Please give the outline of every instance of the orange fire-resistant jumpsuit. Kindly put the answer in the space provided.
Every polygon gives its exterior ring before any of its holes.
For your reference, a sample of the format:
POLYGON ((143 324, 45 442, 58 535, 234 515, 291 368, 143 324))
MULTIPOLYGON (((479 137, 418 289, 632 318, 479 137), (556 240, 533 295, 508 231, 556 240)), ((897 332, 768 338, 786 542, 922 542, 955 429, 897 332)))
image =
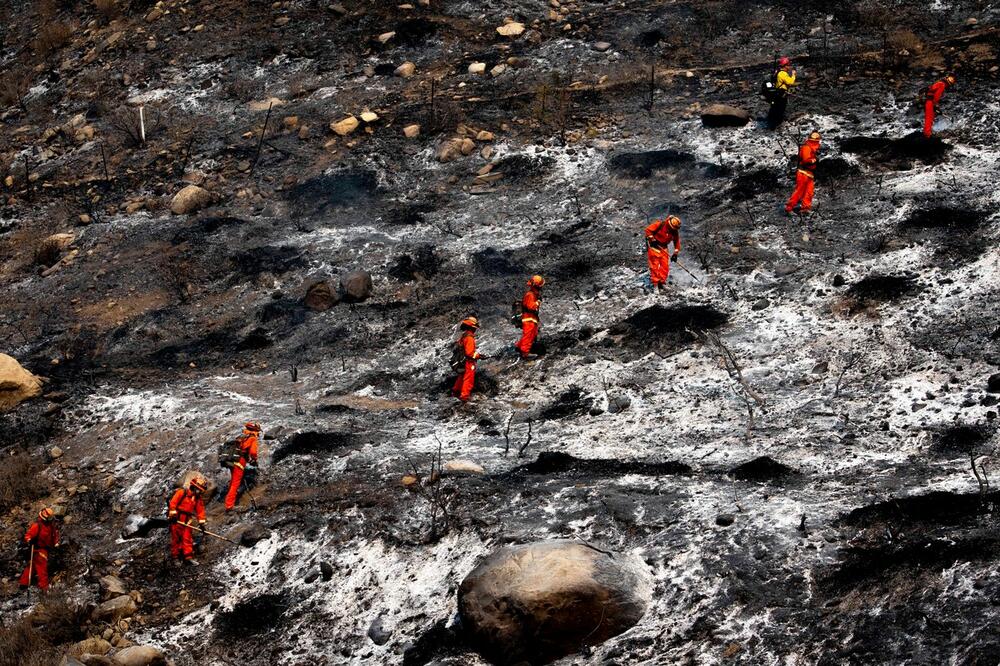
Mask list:
POLYGON ((168 518, 171 522, 171 556, 179 560, 191 560, 194 556, 194 547, 192 525, 196 517, 199 525, 205 524, 205 509, 202 497, 185 488, 179 488, 174 493, 168 503, 168 518))
POLYGON ((476 360, 480 359, 480 355, 476 350, 475 334, 471 331, 464 331, 456 344, 461 346, 465 355, 465 363, 464 368, 457 378, 452 389, 452 394, 464 402, 469 400, 475 382, 476 360))
POLYGON ((645 235, 647 242, 647 256, 649 265, 651 282, 654 287, 666 284, 670 270, 670 255, 668 251, 668 244, 672 242, 674 246, 674 255, 681 251, 681 241, 679 231, 671 229, 666 218, 652 223, 645 228, 645 235))
POLYGON ((47 590, 49 586, 48 563, 49 550, 58 546, 60 542, 60 536, 58 526, 52 521, 46 521, 38 520, 31 525, 24 536, 24 542, 34 546, 34 551, 32 561, 24 570, 20 578, 19 582, 22 587, 28 587, 32 582, 28 577, 34 578, 40 590, 47 590))
POLYGON ((820 141, 813 139, 809 139, 800 148, 798 157, 799 163, 796 175, 796 187, 785 207, 786 212, 791 213, 797 204, 801 203, 801 212, 808 212, 811 208, 814 195, 814 185, 815 171, 818 160, 818 153, 820 146, 820 141))
POLYGON ((521 317, 522 329, 522 336, 516 346, 523 358, 528 356, 537 337, 539 326, 539 310, 541 301, 540 292, 537 287, 531 285, 522 300, 522 313, 521 317))
POLYGON ((930 138, 932 134, 936 111, 939 103, 949 84, 947 80, 942 79, 928 87, 925 93, 925 115, 923 133, 926 138, 930 138))
POLYGON ((258 436, 254 433, 245 433, 239 442, 240 458, 233 466, 231 470, 231 479, 228 491, 225 498, 225 507, 227 511, 233 508, 237 501, 247 464, 257 464, 258 454, 258 436))

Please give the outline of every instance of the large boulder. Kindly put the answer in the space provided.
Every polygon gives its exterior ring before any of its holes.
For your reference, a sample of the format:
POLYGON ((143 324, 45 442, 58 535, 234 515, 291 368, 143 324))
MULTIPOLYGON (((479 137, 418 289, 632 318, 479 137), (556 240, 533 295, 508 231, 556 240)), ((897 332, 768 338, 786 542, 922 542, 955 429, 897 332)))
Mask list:
POLYGON ((340 281, 340 291, 344 301, 354 303, 361 302, 368 299, 371 295, 373 290, 373 283, 371 275, 367 271, 361 270, 355 270, 342 275, 340 281))
POLYGON ((331 289, 328 283, 324 280, 317 280, 309 283, 306 288, 306 292, 303 302, 305 306, 316 312, 323 312, 335 306, 339 301, 339 295, 331 289))
POLYGON ((178 192, 174 197, 171 203, 171 212, 178 215, 183 215, 193 213, 212 204, 212 194, 203 188, 196 185, 188 185, 178 192))
POLYGON ((109 575, 100 578, 99 582, 104 599, 107 599, 123 595, 128 594, 128 590, 124 582, 116 576, 109 575))
POLYGON ((704 109, 701 116, 704 127, 743 127, 749 122, 751 118, 749 113, 741 109, 725 104, 712 104, 704 109))
POLYGON ((168 662, 161 650, 151 646, 147 646, 138 645, 125 648, 116 653, 112 657, 113 663, 117 666, 165 666, 168 662))
POLYGON ((93 611, 92 616, 95 621, 113 621, 134 615, 138 609, 136 602, 130 595, 121 595, 102 603, 93 611))
POLYGON ((585 646, 598 644, 629 629, 643 617, 652 599, 652 580, 647 566, 636 556, 612 554, 575 540, 553 540, 502 548, 491 555, 471 572, 461 584, 458 595, 459 613, 472 641, 485 655, 501 665, 526 661, 533 664, 545 663, 580 650, 585 646))
POLYGON ((12 410, 24 401, 39 396, 42 391, 42 380, 26 370, 13 358, 5 354, 0 354, 0 413, 12 410))

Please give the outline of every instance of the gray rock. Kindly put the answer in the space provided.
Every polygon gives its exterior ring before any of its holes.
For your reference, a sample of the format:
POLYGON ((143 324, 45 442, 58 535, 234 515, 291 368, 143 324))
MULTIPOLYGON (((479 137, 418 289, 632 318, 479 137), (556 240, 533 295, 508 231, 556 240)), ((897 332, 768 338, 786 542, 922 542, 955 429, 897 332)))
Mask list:
POLYGON ((325 582, 331 580, 334 574, 334 570, 331 564, 323 560, 320 564, 320 571, 322 579, 325 582))
POLYGON ((594 43, 593 47, 596 51, 601 52, 605 52, 609 50, 613 46, 609 43, 604 41, 601 41, 594 43))
POLYGON ((647 566, 635 556, 609 553, 575 540, 554 540, 501 548, 476 567, 461 584, 458 595, 458 605, 463 624, 476 646, 488 657, 501 663, 531 662, 544 663, 579 651, 586 646, 599 644, 635 625, 645 613, 652 600, 652 580, 647 566))
POLYGON ((987 391, 991 393, 1000 393, 1000 373, 995 373, 988 378, 987 385, 987 391))
POLYGON ((704 127, 742 127, 749 123, 751 117, 749 113, 744 110, 725 104, 712 104, 704 109, 701 116, 704 127))
POLYGON ((324 280, 318 280, 307 284, 306 289, 306 294, 303 300, 304 305, 316 312, 323 312, 333 307, 338 304, 340 299, 338 294, 332 290, 328 283, 324 280))
POLYGON ((383 621, 383 617, 380 615, 370 625, 367 632, 368 637, 377 645, 384 645, 391 639, 392 631, 385 628, 383 621))
POLYGON ((367 271, 361 270, 357 270, 346 273, 341 276, 340 290, 344 301, 353 303, 366 301, 371 295, 373 290, 373 284, 371 275, 367 271))
POLYGON ((609 396, 607 412, 611 414, 616 414, 626 410, 631 406, 631 400, 627 394, 613 394, 609 396))
POLYGON ((720 514, 717 516, 715 521, 718 526, 726 527, 734 524, 735 520, 735 515, 726 513, 727 514, 720 514))
POLYGON ((123 581, 116 576, 110 575, 101 578, 99 582, 104 599, 107 599, 128 594, 128 590, 123 581))
POLYGON ((762 311, 770 306, 770 301, 766 298, 761 298, 754 303, 751 307, 753 311, 762 311))
POLYGON ((259 525, 251 525, 240 535, 240 545, 247 547, 252 547, 261 541, 269 538, 271 534, 269 530, 259 525))
POLYGON ((136 603, 129 595, 120 595, 100 604, 93 612, 92 616, 94 620, 100 621, 109 620, 115 620, 132 616, 138 609, 136 603))

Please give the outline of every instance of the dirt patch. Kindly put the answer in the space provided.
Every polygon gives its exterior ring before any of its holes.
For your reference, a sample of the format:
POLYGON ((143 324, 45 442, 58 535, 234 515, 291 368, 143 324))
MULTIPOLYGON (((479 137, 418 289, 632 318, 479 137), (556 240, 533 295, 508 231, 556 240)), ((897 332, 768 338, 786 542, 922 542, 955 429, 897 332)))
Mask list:
POLYGON ((848 296, 863 304, 867 303, 892 302, 921 291, 914 277, 906 275, 893 275, 873 274, 864 278, 848 289, 848 296))
POLYGON ((629 153, 620 153, 612 157, 609 162, 609 169, 616 174, 638 179, 646 179, 651 177, 655 171, 681 166, 687 167, 695 165, 695 156, 689 153, 672 149, 654 151, 629 153))
POLYGON ((692 471, 688 465, 675 461, 656 462, 636 461, 625 461, 609 459, 582 459, 563 452, 541 452, 535 461, 511 470, 507 475, 512 476, 535 475, 555 475, 589 477, 601 477, 631 474, 649 476, 688 474, 692 471))
POLYGON ((986 214, 975 210, 946 207, 936 207, 916 211, 899 224, 901 230, 917 230, 940 229, 952 231, 973 231, 979 228, 986 219, 986 214))
POLYGON ((898 139, 886 137, 859 136, 846 138, 840 142, 840 147, 843 152, 861 155, 867 162, 892 168, 907 169, 912 168, 914 162, 933 164, 940 162, 951 147, 938 137, 925 138, 920 132, 915 132, 898 139))
POLYGON ((777 172, 772 169, 759 169, 738 175, 732 182, 728 191, 729 196, 732 200, 737 202, 749 200, 759 195, 776 191, 781 185, 777 172))
POLYGON ((351 433, 306 431, 294 434, 286 443, 276 448, 271 458, 271 462, 274 466, 288 457, 330 453, 343 456, 357 449, 357 437, 351 433))
POLYGON ((264 594, 237 603, 231 611, 220 613, 215 620, 216 635, 221 638, 241 638, 248 635, 257 635, 266 633, 279 627, 282 618, 291 604, 285 595, 271 594, 264 594))
POLYGON ((792 476, 799 475, 797 471, 767 456, 763 456, 753 459, 732 469, 729 473, 733 478, 743 481, 778 483, 792 476))
POLYGON ((682 344, 691 342, 695 339, 692 333, 716 329, 727 323, 729 318, 727 314, 707 305, 687 305, 669 306, 655 305, 639 311, 612 327, 609 332, 613 335, 622 335, 626 341, 638 344, 682 344))

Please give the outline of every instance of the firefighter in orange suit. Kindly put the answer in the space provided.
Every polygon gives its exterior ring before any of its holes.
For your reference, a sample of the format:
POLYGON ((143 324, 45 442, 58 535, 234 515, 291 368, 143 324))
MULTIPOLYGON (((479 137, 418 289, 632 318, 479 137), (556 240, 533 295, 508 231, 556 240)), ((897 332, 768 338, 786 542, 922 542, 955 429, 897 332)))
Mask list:
POLYGON ((546 282, 541 275, 533 275, 527 283, 528 289, 521 302, 521 315, 522 335, 520 340, 516 345, 522 359, 527 358, 537 337, 539 326, 539 310, 541 302, 541 290, 546 282))
POLYGON ((199 564, 194 558, 194 551, 193 530, 196 520, 199 527, 204 525, 206 520, 203 496, 207 487, 205 480, 196 478, 190 481, 188 488, 178 488, 171 497, 168 503, 168 518, 170 522, 171 550, 172 557, 179 562, 194 565, 199 564))
POLYGON ((241 487, 247 465, 257 466, 259 438, 262 431, 260 425, 255 422, 247 422, 244 427, 243 433, 238 441, 239 459, 231 468, 231 479, 228 491, 225 498, 225 508, 228 512, 235 507, 241 487))
POLYGON ((681 240, 680 236, 681 220, 675 216, 669 216, 663 219, 655 221, 646 227, 645 234, 651 283, 654 289, 665 287, 670 271, 670 262, 676 258, 681 249, 681 240), (668 246, 672 242, 674 246, 673 253, 668 254, 668 246))
POLYGON ((954 75, 950 75, 938 81, 931 85, 926 89, 924 94, 925 102, 925 116, 923 134, 926 138, 930 138, 932 135, 935 116, 941 99, 943 95, 948 88, 956 83, 956 79, 954 75))
POLYGON ((476 362, 482 356, 477 352, 475 335, 479 327, 478 318, 470 316, 461 322, 461 335, 456 342, 464 355, 464 365, 454 384, 451 392, 453 396, 458 398, 463 402, 468 402, 475 382, 476 362))
POLYGON ((24 542, 32 548, 31 557, 28 565, 24 570, 19 581, 20 587, 24 589, 30 586, 33 578, 41 591, 47 591, 49 587, 48 558, 50 550, 60 546, 60 535, 58 526, 54 519, 54 512, 48 508, 43 508, 38 515, 38 519, 29 527, 24 536, 24 542))
POLYGON ((805 215, 811 214, 814 191, 815 172, 818 162, 818 154, 820 147, 821 135, 814 130, 809 136, 806 142, 801 146, 798 156, 798 167, 796 175, 796 187, 792 195, 785 205, 786 214, 791 214, 797 205, 801 205, 800 212, 805 215))

